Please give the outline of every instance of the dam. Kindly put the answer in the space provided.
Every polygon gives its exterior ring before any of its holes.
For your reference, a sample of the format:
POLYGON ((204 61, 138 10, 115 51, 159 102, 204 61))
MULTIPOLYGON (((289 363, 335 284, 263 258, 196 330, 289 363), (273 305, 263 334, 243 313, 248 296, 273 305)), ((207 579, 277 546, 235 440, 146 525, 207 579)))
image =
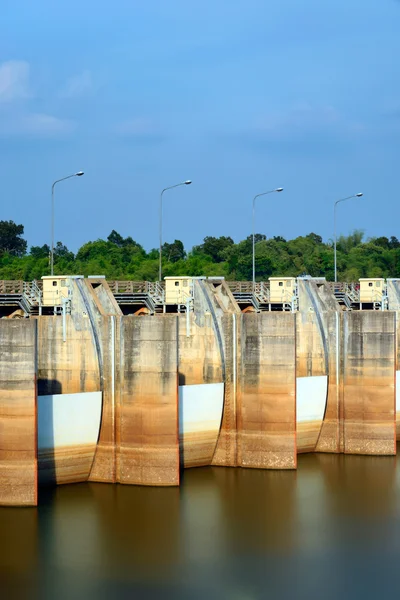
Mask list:
POLYGON ((296 470, 299 453, 321 453, 387 456, 396 455, 396 441, 400 435, 399 342, 400 279, 363 279, 356 283, 333 283, 309 277, 272 278, 267 282, 227 282, 223 278, 169 277, 163 283, 106 281, 105 277, 54 276, 33 282, 0 281, 0 505, 37 506, 39 485, 84 482, 120 483, 147 486, 179 486, 183 468, 212 466, 296 470))

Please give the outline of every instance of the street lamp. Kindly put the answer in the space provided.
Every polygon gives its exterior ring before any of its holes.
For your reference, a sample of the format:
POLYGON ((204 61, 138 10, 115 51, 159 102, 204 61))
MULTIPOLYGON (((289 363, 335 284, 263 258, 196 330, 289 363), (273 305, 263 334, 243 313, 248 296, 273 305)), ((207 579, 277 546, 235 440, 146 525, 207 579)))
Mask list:
POLYGON ((78 176, 79 177, 84 175, 84 171, 79 171, 75 173, 57 180, 52 184, 52 198, 51 221, 51 274, 53 277, 54 271, 54 189, 56 184, 64 180, 74 177, 78 176))
POLYGON ((334 276, 335 284, 337 281, 337 245, 336 224, 336 207, 338 203, 354 198, 358 198, 363 196, 363 193, 358 193, 339 200, 335 202, 334 207, 334 276))
POLYGON ((162 282, 162 207, 163 193, 168 190, 181 186, 185 185, 189 185, 193 182, 190 179, 185 181, 163 189, 160 196, 159 219, 159 281, 162 282))
POLYGON ((252 271, 253 293, 255 289, 255 202, 258 197, 270 194, 276 192, 282 192, 283 188, 280 187, 263 193, 257 194, 253 199, 252 223, 252 271))

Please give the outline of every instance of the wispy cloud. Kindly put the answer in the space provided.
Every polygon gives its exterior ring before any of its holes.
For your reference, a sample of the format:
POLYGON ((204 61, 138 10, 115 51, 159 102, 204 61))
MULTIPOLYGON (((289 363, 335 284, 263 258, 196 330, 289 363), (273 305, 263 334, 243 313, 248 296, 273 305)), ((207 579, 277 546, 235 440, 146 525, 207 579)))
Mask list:
POLYGON ((51 115, 38 113, 20 114, 12 116, 7 115, 7 118, 0 119, 0 135, 5 136, 31 136, 43 138, 56 137, 71 133, 75 128, 73 122, 55 117, 51 115))
POLYGON ((165 133, 159 125, 149 118, 141 117, 135 117, 135 118, 127 120, 117 124, 113 129, 116 134, 122 137, 133 139, 140 141, 157 142, 161 141, 165 139, 165 133))
POLYGON ((68 79, 64 87, 60 91, 59 95, 63 98, 79 98, 88 94, 93 90, 93 80, 90 71, 86 70, 85 71, 68 79))
POLYGON ((309 104, 304 104, 296 107, 286 112, 268 115, 259 119, 255 124, 253 129, 261 134, 267 134, 282 136, 297 136, 302 134, 340 130, 357 131, 362 131, 364 126, 360 123, 352 122, 343 117, 337 109, 332 106, 313 106, 309 104))
POLYGON ((317 154, 331 152, 339 145, 346 141, 358 141, 362 135, 364 138, 368 130, 363 122, 353 120, 342 114, 334 106, 316 106, 306 104, 296 106, 286 111, 272 113, 262 116, 250 123, 246 129, 227 135, 233 140, 258 152, 267 152, 271 151, 297 155, 306 153, 317 154))
POLYGON ((30 136, 40 138, 47 138, 63 136, 72 132, 75 126, 73 122, 37 110, 32 110, 32 95, 30 89, 30 66, 28 62, 20 60, 11 60, 0 64, 0 136, 30 136))
POLYGON ((12 60, 0 64, 0 102, 11 102, 18 99, 30 97, 29 84, 29 77, 30 67, 28 61, 12 60))

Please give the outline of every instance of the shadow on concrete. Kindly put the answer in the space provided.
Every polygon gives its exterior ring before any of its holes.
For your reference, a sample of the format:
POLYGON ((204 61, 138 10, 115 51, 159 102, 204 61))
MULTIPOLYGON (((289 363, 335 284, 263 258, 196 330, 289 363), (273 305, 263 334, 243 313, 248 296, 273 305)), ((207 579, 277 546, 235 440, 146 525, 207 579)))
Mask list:
POLYGON ((38 483, 39 487, 38 492, 39 504, 43 495, 43 486, 56 486, 55 440, 54 427, 54 418, 53 395, 62 394, 62 384, 58 380, 39 378, 38 381, 38 483))
MULTIPOLYGON (((178 429, 179 451, 179 462, 180 478, 182 478, 184 470, 184 452, 183 439, 179 432, 183 429, 183 421, 184 417, 183 412, 183 404, 181 395, 181 391, 178 387, 178 429)), ((178 385, 181 386, 185 385, 186 377, 183 373, 179 372, 178 375, 178 385)))

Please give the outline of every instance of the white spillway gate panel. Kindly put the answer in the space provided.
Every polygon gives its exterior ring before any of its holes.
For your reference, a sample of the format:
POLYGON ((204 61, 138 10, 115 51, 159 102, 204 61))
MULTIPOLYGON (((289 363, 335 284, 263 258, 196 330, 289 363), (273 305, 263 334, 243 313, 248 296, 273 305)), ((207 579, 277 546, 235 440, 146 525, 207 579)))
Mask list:
POLYGON ((185 434, 206 431, 219 431, 222 418, 224 399, 224 383, 215 383, 211 384, 187 385, 179 386, 179 434, 185 434))
POLYGON ((84 393, 47 395, 38 397, 38 449, 58 448, 69 446, 92 445, 97 444, 100 427, 102 407, 102 392, 88 392, 84 393))
POLYGON ((328 380, 328 376, 313 376, 311 377, 302 377, 296 379, 296 404, 297 422, 323 421, 327 400, 328 380))

